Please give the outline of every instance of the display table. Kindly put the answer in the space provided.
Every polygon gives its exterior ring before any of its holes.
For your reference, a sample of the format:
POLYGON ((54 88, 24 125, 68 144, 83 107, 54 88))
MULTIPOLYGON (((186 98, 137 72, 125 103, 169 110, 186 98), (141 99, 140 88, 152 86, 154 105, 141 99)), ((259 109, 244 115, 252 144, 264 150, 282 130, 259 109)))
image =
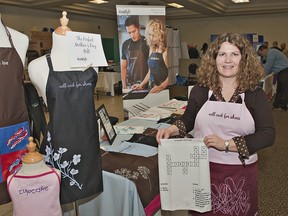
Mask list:
MULTIPOLYGON (((114 215, 141 216, 145 215, 143 207, 138 194, 135 184, 131 181, 119 175, 114 174, 104 171, 103 172, 103 184, 104 192, 96 197, 89 198, 77 201, 78 205, 78 211, 80 215, 87 216, 105 216, 114 215)), ((75 216, 74 209, 73 204, 72 204, 62 206, 63 214, 65 216, 75 216)))
MULTIPOLYGON (((121 146, 133 136, 132 134, 126 134, 124 135, 118 134, 112 145, 115 150, 111 149, 109 143, 102 140, 101 145, 101 149, 108 150, 104 153, 102 151, 102 166, 104 170, 121 175, 135 183, 141 201, 144 208, 145 214, 147 216, 154 215, 160 208, 159 182, 158 165, 158 148, 143 144, 130 142, 131 146, 130 148, 117 148, 121 146)), ((162 127, 166 127, 169 125, 163 123, 159 124, 155 121, 132 118, 119 124, 121 126, 141 126, 157 129, 162 127)))
MULTIPOLYGON (((147 158, 148 164, 145 157, 138 157, 134 155, 129 156, 129 150, 122 153, 115 153, 114 157, 112 153, 102 153, 102 158, 103 170, 108 169, 107 165, 110 163, 123 167, 116 162, 120 159, 122 164, 125 164, 125 160, 129 158, 139 164, 143 163, 143 166, 147 167, 151 172, 144 174, 147 179, 140 176, 138 177, 142 178, 142 182, 138 182, 134 179, 130 179, 126 174, 125 178, 118 173, 117 175, 110 170, 109 172, 103 171, 103 182, 104 190, 98 197, 92 197, 78 201, 78 211, 80 215, 91 216, 123 215, 131 216, 154 215, 154 213, 160 210, 160 202, 158 178, 158 170, 157 147, 156 150, 156 155, 153 157, 147 158), (151 187, 151 191, 146 189, 151 187), (152 196, 153 199, 149 204, 152 196), (142 194, 147 195, 146 197, 142 194)), ((150 127, 155 129, 169 126, 163 123, 159 124, 155 121, 154 121, 133 118, 120 123, 117 125, 126 126, 132 125, 135 126, 143 126, 146 128, 150 127)), ((125 140, 129 139, 133 136, 132 134, 124 135, 118 134, 112 145, 114 146, 118 146, 125 140)), ((73 203, 62 207, 64 216, 74 216, 74 210, 73 203)), ((101 149, 106 149, 110 146, 108 141, 101 141, 101 149)), ((141 144, 143 151, 143 155, 145 155, 145 145, 141 144)), ((147 149, 151 148, 151 146, 147 146, 147 149)), ((136 172, 131 170, 131 174, 136 172)))
POLYGON ((168 89, 164 89, 164 90, 158 93, 146 93, 148 94, 144 96, 146 97, 137 97, 138 95, 140 96, 143 94, 139 94, 135 93, 133 98, 129 92, 127 95, 123 96, 123 107, 124 111, 128 113, 128 117, 127 115, 126 117, 130 118, 136 115, 133 114, 134 110, 136 104, 136 106, 140 104, 141 104, 147 107, 148 108, 154 107, 162 103, 169 101, 170 96, 169 95, 169 91, 168 89))
POLYGON ((108 93, 109 91, 111 94, 111 96, 115 96, 114 85, 115 84, 119 83, 121 80, 121 73, 119 72, 98 72, 98 78, 96 86, 95 91, 103 91, 108 93))

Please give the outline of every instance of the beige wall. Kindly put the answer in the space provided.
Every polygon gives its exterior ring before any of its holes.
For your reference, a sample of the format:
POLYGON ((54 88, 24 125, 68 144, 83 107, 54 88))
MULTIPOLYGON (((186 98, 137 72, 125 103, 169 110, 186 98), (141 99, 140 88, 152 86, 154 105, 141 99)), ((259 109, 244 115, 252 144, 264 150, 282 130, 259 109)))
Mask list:
POLYGON ((282 42, 286 42, 288 45, 288 13, 281 14, 269 14, 265 15, 243 16, 237 16, 217 18, 208 18, 184 20, 169 21, 168 24, 179 29, 180 29, 181 39, 184 42, 191 43, 195 43, 198 45, 197 49, 201 49, 203 42, 210 42, 210 34, 218 34, 222 32, 229 31, 237 32, 242 33, 256 33, 264 36, 264 40, 268 40, 271 46, 273 41, 278 40, 279 44, 282 42))
MULTIPOLYGON (((210 34, 217 34, 226 31, 233 31, 241 33, 256 33, 264 36, 264 39, 269 41, 271 45, 274 40, 278 40, 279 43, 284 42, 288 43, 288 13, 281 14, 272 14, 248 16, 237 16, 217 18, 206 18, 196 19, 174 20, 176 21, 167 20, 167 24, 180 29, 181 41, 189 43, 196 43, 199 50, 204 42, 210 42, 210 34)), ((6 22, 6 25, 24 33, 30 37, 30 30, 40 30, 44 27, 51 27, 56 28, 59 24, 60 13, 42 11, 4 6, 0 6, 0 12, 4 21, 6 22)), ((117 31, 117 21, 80 16, 73 15, 68 13, 68 17, 70 20, 69 25, 72 30, 77 31, 94 33, 98 33, 107 38, 113 38, 117 31)))

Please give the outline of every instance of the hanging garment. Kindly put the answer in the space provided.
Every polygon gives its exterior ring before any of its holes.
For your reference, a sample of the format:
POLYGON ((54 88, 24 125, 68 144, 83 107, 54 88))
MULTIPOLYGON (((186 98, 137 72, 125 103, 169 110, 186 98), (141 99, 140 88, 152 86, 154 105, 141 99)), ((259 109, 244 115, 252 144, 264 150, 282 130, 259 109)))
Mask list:
POLYGON ((158 86, 165 81, 168 76, 168 69, 165 63, 163 58, 162 53, 156 52, 154 52, 149 56, 148 63, 150 71, 150 77, 152 81, 156 85, 158 86))
POLYGON ((60 177, 52 167, 50 171, 41 174, 30 176, 23 176, 16 173, 11 177, 8 183, 7 187, 13 203, 13 216, 29 216, 33 215, 50 216, 61 216, 62 212, 59 198, 60 188, 60 177))
MULTIPOLYGON (((219 151, 213 148, 209 148, 210 173, 211 185, 212 211, 202 214, 194 212, 192 214, 193 216, 198 215, 220 216, 231 215, 243 216, 258 215, 258 171, 257 154, 251 155, 248 160, 245 160, 247 164, 245 168, 238 157, 239 156, 238 152, 231 152, 219 151)), ((241 103, 235 103, 216 101, 211 101, 210 98, 212 94, 211 89, 208 94, 208 99, 196 116, 193 134, 194 138, 202 138, 208 135, 215 134, 226 140, 230 139, 237 136, 244 136, 255 132, 255 123, 251 114, 247 108, 244 101, 245 93, 240 94, 241 98, 241 103)))
POLYGON ((127 48, 128 50, 126 58, 127 59, 128 71, 127 73, 128 77, 128 82, 133 85, 134 84, 138 81, 142 81, 145 77, 148 71, 147 58, 149 56, 145 57, 144 50, 141 50, 146 46, 148 50, 148 48, 142 36, 139 41, 135 42, 131 39, 129 43, 127 48))
POLYGON ((62 204, 70 203, 79 199, 85 198, 103 191, 101 162, 98 130, 98 126, 95 111, 94 98, 93 94, 97 79, 97 72, 91 67, 84 71, 64 71, 60 72, 54 71, 50 55, 46 56, 49 67, 49 73, 46 88, 46 92, 49 115, 49 122, 47 128, 46 133, 40 148, 40 152, 44 155, 46 163, 47 163, 61 171, 61 190, 60 195, 62 204))
POLYGON ((28 143, 29 132, 30 134, 28 119, 28 114, 25 102, 23 83, 23 74, 24 70, 22 61, 15 48, 10 34, 7 28, 1 20, 2 23, 5 28, 11 47, 1 47, 0 50, 0 120, 0 167, 1 171, 0 176, 0 204, 4 204, 10 201, 10 198, 7 191, 7 182, 6 184, 7 177, 19 168, 22 156, 26 153, 26 146, 28 143))
POLYGON ((175 29, 171 27, 166 27, 167 43, 167 47, 168 49, 167 54, 168 62, 168 66, 169 72, 168 70, 169 81, 169 85, 173 85, 176 84, 177 80, 176 77, 178 73, 179 75, 179 60, 181 57, 181 48, 180 33, 179 29, 175 29))

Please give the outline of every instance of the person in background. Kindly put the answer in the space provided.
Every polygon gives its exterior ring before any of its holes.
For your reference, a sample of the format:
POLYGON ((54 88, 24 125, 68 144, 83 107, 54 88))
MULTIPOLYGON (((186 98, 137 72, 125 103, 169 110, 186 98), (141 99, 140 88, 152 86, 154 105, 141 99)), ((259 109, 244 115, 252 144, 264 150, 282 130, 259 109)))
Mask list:
POLYGON ((138 82, 142 81, 148 72, 148 66, 147 62, 149 54, 149 48, 145 41, 145 37, 140 34, 140 30, 139 17, 137 16, 129 16, 125 21, 125 26, 130 38, 123 42, 122 48, 121 65, 121 73, 122 85, 123 89, 126 89, 128 85, 132 85, 138 82))
POLYGON ((282 42, 280 46, 282 51, 287 58, 288 56, 288 49, 286 47, 286 43, 282 42))
POLYGON ((200 51, 200 58, 202 59, 205 54, 207 51, 208 47, 208 43, 205 42, 202 46, 201 50, 200 51))
POLYGON ((189 58, 192 59, 198 59, 200 57, 199 54, 198 50, 197 49, 197 45, 195 44, 190 44, 192 45, 188 45, 188 50, 189 58))
POLYGON ((281 110, 287 111, 288 97, 288 58, 280 51, 276 49, 272 48, 273 49, 269 49, 265 46, 263 45, 258 48, 258 52, 259 56, 264 57, 266 58, 266 62, 264 65, 264 69, 267 75, 271 74, 272 72, 276 74, 277 74, 277 86, 275 99, 273 103, 273 109, 283 111, 281 110))
POLYGON ((135 90, 140 90, 146 88, 147 84, 150 91, 150 93, 157 93, 165 89, 169 85, 168 70, 167 52, 166 37, 166 31, 165 27, 161 21, 157 19, 153 20, 150 20, 146 26, 145 33, 146 42, 150 49, 149 53, 150 53, 148 61, 149 70, 146 76, 140 84, 136 84, 131 87, 135 90))
POLYGON ((278 50, 282 52, 281 48, 278 47, 278 41, 274 41, 272 44, 272 47, 270 47, 278 50))
MULTIPOLYGON (((260 56, 261 63, 264 64, 266 63, 266 57, 264 57, 260 56)), ((263 45, 266 45, 264 46, 269 47, 269 42, 268 41, 264 41, 263 45)))
POLYGON ((164 129, 159 129, 156 138, 159 143, 164 139, 178 135, 182 136, 191 131, 194 138, 201 138, 209 150, 212 207, 212 211, 201 214, 202 213, 192 212, 192 216, 198 215, 205 216, 209 215, 218 216, 233 215, 242 216, 259 215, 258 202, 258 162, 257 151, 258 151, 274 144, 275 138, 275 133, 274 122, 271 109, 266 95, 262 88, 258 87, 258 83, 263 77, 264 71, 250 42, 243 35, 235 33, 223 33, 215 40, 210 45, 206 54, 207 58, 203 58, 197 72, 198 78, 198 83, 191 89, 187 107, 182 117, 169 127, 164 129))

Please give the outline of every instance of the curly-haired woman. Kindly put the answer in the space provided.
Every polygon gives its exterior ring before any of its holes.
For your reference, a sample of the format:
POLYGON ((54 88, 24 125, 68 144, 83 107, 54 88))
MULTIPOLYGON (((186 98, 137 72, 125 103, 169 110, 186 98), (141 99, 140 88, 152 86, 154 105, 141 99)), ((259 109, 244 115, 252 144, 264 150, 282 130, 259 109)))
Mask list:
MULTIPOLYGON (((250 43, 244 36, 234 33, 224 33, 211 43, 205 55, 197 72, 198 78, 198 84, 193 87, 190 94, 187 108, 181 119, 177 121, 171 126, 165 129, 160 129, 157 134, 157 140, 160 144, 160 139, 167 138, 176 135, 184 135, 188 132, 192 131, 193 138, 202 138, 209 151, 211 189, 212 211, 200 215, 211 215, 215 216, 232 215, 243 216, 254 215, 258 215, 258 164, 257 151, 269 146, 273 145, 275 138, 275 131, 271 108, 265 93, 258 85, 259 80, 263 77, 264 72, 256 53, 250 43)), ((193 212, 193 216, 199 213, 193 212)))
POLYGON ((149 70, 146 76, 140 84, 136 84, 132 86, 132 90, 133 89, 137 90, 145 88, 148 83, 148 88, 150 88, 150 93, 157 93, 161 91, 167 87, 169 83, 168 74, 167 50, 166 41, 166 32, 165 27, 162 21, 156 19, 154 20, 150 20, 146 26, 145 33, 146 42, 150 49, 148 62, 149 70))

